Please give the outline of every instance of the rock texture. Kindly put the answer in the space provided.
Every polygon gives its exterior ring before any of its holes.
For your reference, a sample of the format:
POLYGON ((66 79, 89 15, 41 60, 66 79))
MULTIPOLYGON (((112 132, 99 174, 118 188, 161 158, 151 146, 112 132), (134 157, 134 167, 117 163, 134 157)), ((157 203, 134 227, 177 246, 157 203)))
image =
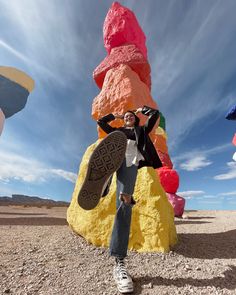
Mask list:
MULTIPOLYGON (((143 168, 139 170, 134 194, 134 198, 137 202, 133 209, 130 238, 129 249, 134 249, 140 252, 158 251, 163 252, 169 251, 170 247, 176 243, 177 239, 173 216, 173 210, 160 184, 155 171, 153 168, 143 168)), ((80 167, 80 171, 70 206, 68 209, 67 219, 70 226, 74 231, 82 236, 89 242, 97 246, 108 246, 109 244, 112 227, 116 210, 115 205, 115 199, 116 183, 114 175, 109 194, 105 198, 101 198, 99 205, 94 209, 90 211, 86 211, 79 207, 77 203, 77 195, 85 177, 87 164, 90 156, 99 141, 90 146, 85 153, 80 167)))
POLYGON ((166 140, 165 136, 158 134, 157 135, 154 129, 154 135, 152 136, 151 137, 153 141, 154 145, 155 146, 157 151, 161 151, 163 153, 168 153, 168 149, 166 140))
POLYGON ((99 65, 93 72, 93 77, 99 88, 102 88, 104 80, 106 74, 109 69, 114 68, 122 64, 128 65, 133 71, 137 73, 142 81, 147 85, 150 90, 151 88, 151 81, 150 72, 151 70, 148 61, 144 58, 142 54, 139 50, 135 45, 131 44, 113 48, 110 53, 99 65))
MULTIPOLYGON (((147 86, 142 82, 137 74, 127 65, 122 64, 119 66, 111 69, 107 72, 101 92, 94 98, 92 108, 92 115, 95 120, 97 120, 103 116, 110 113, 117 113, 122 114, 128 110, 132 110, 136 109, 141 106, 146 105, 151 106, 149 107, 157 108, 157 105, 154 101, 147 86)), ((122 120, 116 120, 110 124, 114 127, 119 127, 124 124, 122 120)), ((140 122, 142 125, 148 117, 143 116, 139 116, 141 121, 140 122)), ((104 137, 105 133, 99 129, 99 138, 104 137)))
POLYGON ((180 217, 180 219, 183 215, 184 214, 185 200, 183 197, 181 197, 175 193, 166 193, 168 200, 171 204, 174 210, 175 217, 180 217))
POLYGON ((176 170, 168 168, 169 167, 162 167, 158 169, 158 173, 161 184, 165 191, 169 193, 176 193, 177 189, 178 191, 179 183, 179 176, 176 170))
POLYGON ((133 12, 119 3, 118 2, 114 2, 109 10, 105 19, 103 30, 104 45, 109 54, 111 49, 125 44, 133 44, 137 46, 142 53, 145 58, 147 58, 147 49, 145 44, 146 38, 133 12))
POLYGON ((170 158, 168 153, 164 153, 160 151, 158 151, 158 154, 161 161, 164 167, 165 166, 166 166, 172 169, 173 165, 173 164, 170 158))

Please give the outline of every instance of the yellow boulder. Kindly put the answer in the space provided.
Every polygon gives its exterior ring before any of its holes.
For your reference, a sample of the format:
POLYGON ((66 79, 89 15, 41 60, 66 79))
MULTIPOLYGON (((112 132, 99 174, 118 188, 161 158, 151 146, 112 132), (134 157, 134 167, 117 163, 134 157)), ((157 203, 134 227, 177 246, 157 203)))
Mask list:
MULTIPOLYGON (((157 174, 153 168, 149 167, 139 169, 135 188, 134 197, 137 203, 133 208, 129 246, 129 250, 136 250, 139 252, 154 252, 152 251, 164 252, 169 251, 170 247, 174 245, 177 241, 177 236, 174 221, 174 212, 159 181, 157 174)), ((109 246, 109 243, 116 210, 115 206, 116 190, 116 177, 114 174, 109 194, 105 197, 101 199, 97 207, 90 211, 83 210, 77 203, 77 196, 86 173, 88 161, 91 154, 100 141, 98 139, 97 142, 88 147, 83 157, 81 164, 79 173, 70 205, 67 212, 67 220, 73 231, 82 236, 89 242, 97 246, 109 246)))

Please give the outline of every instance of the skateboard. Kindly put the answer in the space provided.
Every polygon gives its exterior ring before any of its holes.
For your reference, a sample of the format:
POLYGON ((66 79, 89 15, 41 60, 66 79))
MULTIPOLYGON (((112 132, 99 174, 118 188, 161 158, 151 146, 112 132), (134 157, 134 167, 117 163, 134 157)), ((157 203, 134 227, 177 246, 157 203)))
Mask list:
POLYGON ((122 163, 125 157, 126 148, 127 142, 127 137, 123 132, 119 131, 114 131, 106 136, 98 145, 93 152, 89 160, 88 164, 87 171, 84 181, 78 194, 77 200, 79 205, 86 210, 90 210, 96 207, 110 179, 114 172, 118 170, 122 163))

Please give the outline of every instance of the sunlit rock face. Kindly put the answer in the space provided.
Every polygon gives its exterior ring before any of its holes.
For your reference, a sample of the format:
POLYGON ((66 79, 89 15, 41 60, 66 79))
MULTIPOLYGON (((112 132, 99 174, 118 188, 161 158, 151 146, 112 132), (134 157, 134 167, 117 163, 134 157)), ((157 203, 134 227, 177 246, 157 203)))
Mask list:
POLYGON ((110 53, 99 65, 94 71, 93 74, 94 79, 97 84, 99 88, 102 88, 103 82, 106 74, 109 69, 114 68, 122 64, 128 65, 131 69, 139 75, 141 81, 145 83, 148 87, 150 91, 151 87, 151 81, 150 72, 151 70, 148 61, 144 58, 142 54, 136 46, 131 44, 113 48, 110 53))
MULTIPOLYGON (((170 247, 176 243, 177 239, 176 231, 174 223, 174 216, 173 209, 161 185, 154 169, 144 167, 139 170, 134 193, 134 197, 137 203, 133 208, 129 248, 141 252, 148 251, 146 252, 157 251, 164 252, 169 251, 170 247)), ((100 140, 88 147, 85 153, 81 163, 78 177, 70 206, 67 212, 67 220, 71 228, 77 233, 85 238, 89 242, 97 246, 108 246, 109 244, 112 227, 116 210, 115 206, 116 178, 114 174, 109 194, 105 197, 101 199, 97 207, 90 211, 83 210, 77 203, 77 196, 85 176, 89 157, 100 140)))
POLYGON ((119 3, 118 2, 114 2, 108 12, 104 22, 103 31, 104 45, 109 54, 111 49, 125 44, 133 44, 137 46, 142 53, 145 58, 147 58, 147 49, 145 44, 146 40, 145 34, 143 32, 133 12, 119 3))
MULTIPOLYGON (((147 52, 145 44, 146 37, 140 27, 134 14, 128 9, 115 2, 107 14, 104 25, 104 45, 108 52, 108 56, 95 68, 93 75, 96 83, 101 90, 94 99, 92 105, 92 116, 95 121, 110 113, 124 114, 127 110, 134 110, 146 105, 156 109, 158 98, 153 99, 150 91, 151 87, 150 68, 147 58, 147 52)), ((134 195, 136 203, 133 209, 130 238, 129 243, 129 249, 133 249, 141 252, 146 251, 169 251, 170 247, 176 243, 177 238, 174 220, 174 211, 160 182, 157 171, 150 167, 139 168, 134 195)), ((98 140, 87 149, 82 160, 71 203, 67 213, 67 219, 70 226, 75 232, 82 236, 89 242, 97 246, 108 246, 110 239, 115 214, 116 176, 114 175, 108 196, 101 199, 97 207, 90 211, 83 210, 77 203, 77 196, 86 174, 87 167, 90 156, 98 142, 107 135, 98 127, 98 140)), ((150 135, 159 156, 163 165, 171 169, 173 165, 168 153, 167 138, 164 115, 161 114, 150 135)), ((119 127, 123 125, 123 120, 116 119, 109 124, 114 127, 119 127)), ((144 124, 148 118, 139 113, 140 125, 144 124)))

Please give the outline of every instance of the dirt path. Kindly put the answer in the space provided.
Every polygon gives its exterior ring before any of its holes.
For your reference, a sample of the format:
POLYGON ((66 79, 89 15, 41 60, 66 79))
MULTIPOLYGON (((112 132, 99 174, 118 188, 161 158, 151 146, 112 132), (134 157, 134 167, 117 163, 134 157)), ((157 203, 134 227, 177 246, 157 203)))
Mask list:
MULTIPOLYGON (((14 294, 73 295, 78 294, 111 295, 118 294, 112 278, 113 259, 109 257, 107 249, 91 246, 82 238, 73 234, 68 227, 65 219, 66 213, 66 208, 49 208, 0 207, 0 294, 14 294)), ((236 294, 236 211, 187 211, 188 219, 176 219, 177 230, 179 234, 179 242, 169 254, 155 253, 142 254, 130 252, 127 261, 131 275, 134 279, 135 287, 135 294, 148 294, 153 295, 162 294, 187 294, 236 294)))

